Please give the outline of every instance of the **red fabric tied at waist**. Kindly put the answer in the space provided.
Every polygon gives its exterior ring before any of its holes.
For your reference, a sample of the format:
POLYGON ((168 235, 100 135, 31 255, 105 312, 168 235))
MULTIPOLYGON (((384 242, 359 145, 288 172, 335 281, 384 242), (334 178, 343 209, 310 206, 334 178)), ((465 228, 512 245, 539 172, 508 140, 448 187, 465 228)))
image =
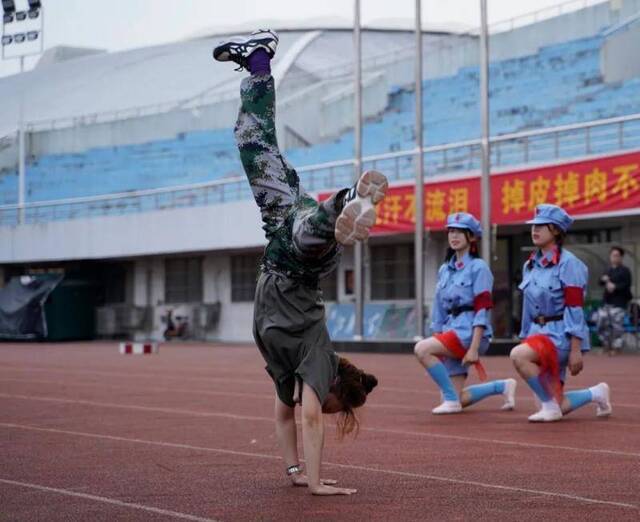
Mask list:
POLYGON ((557 400, 560 405, 562 398, 562 385, 560 379, 560 370, 558 357, 555 345, 548 336, 542 334, 538 334, 527 337, 523 342, 535 351, 538 356, 540 367, 540 382, 549 395, 557 400))
POLYGON ((491 293, 489 291, 485 291, 475 296, 473 305, 475 312, 477 312, 483 309, 489 309, 493 308, 492 297, 491 293))
POLYGON ((582 307, 584 304, 584 293, 582 287, 568 286, 564 288, 564 294, 565 302, 566 306, 571 307, 582 307))
MULTIPOLYGON (((436 334, 433 336, 437 339, 453 354, 454 358, 461 360, 465 357, 466 351, 459 339, 457 335, 453 330, 450 330, 445 332, 436 334)), ((487 373, 484 367, 480 361, 474 363, 475 368, 481 381, 487 381, 488 379, 487 373)))

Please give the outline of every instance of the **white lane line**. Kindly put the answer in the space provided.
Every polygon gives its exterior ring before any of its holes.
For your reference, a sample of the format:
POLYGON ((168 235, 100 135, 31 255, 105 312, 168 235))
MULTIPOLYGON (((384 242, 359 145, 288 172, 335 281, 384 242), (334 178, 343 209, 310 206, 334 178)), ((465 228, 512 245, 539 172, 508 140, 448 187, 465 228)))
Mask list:
POLYGON ((229 418, 239 420, 250 420, 274 422, 274 418, 266 417, 238 415, 234 414, 188 410, 169 408, 141 406, 137 405, 128 405, 81 400, 47 397, 41 397, 22 395, 15 395, 0 393, 0 397, 27 400, 72 404, 77 404, 110 408, 125 409, 186 415, 205 417, 218 417, 229 418))
MULTIPOLYGON (((129 390, 150 391, 162 393, 179 393, 201 395, 243 397, 273 402, 273 396, 264 394, 208 390, 165 388, 142 386, 120 385, 97 383, 72 383, 61 381, 28 379, 0 378, 0 382, 15 382, 29 384, 45 384, 60 385, 68 387, 91 387, 108 388, 118 390, 129 390)), ((367 408, 376 409, 381 409, 402 410, 419 414, 428 414, 428 408, 393 404, 379 403, 373 402, 367 403, 367 408)), ((502 418, 510 413, 497 411, 483 411, 483 415, 489 415, 502 418)), ((636 409, 640 408, 640 406, 615 403, 613 403, 614 408, 621 407, 627 407, 636 409)), ((534 398, 524 398, 518 397, 517 402, 524 401, 534 403, 534 398)), ((636 426, 628 424, 624 426, 631 426, 640 429, 640 423, 636 426)), ((439 395, 439 393, 426 391, 428 394, 439 395)), ((611 424, 615 423, 607 420, 611 424)))
MULTIPOLYGON (((200 393, 206 395, 228 395, 232 397, 250 397, 272 401, 273 397, 262 394, 245 392, 235 392, 211 390, 196 390, 151 388, 144 386, 146 390, 162 391, 182 393, 200 393)), ((96 386, 123 387, 134 388, 129 385, 120 385, 97 383, 72 383, 48 380, 8 378, 0 378, 0 381, 51 384, 62 384, 66 386, 96 386)), ((269 390, 273 390, 271 383, 267 378, 263 382, 240 379, 221 378, 213 378, 190 379, 208 382, 216 381, 237 384, 264 384, 269 390)), ((401 404, 373 403, 367 405, 373 408, 382 408, 414 411, 418 413, 425 413, 428 408, 418 408, 401 404)), ((382 386, 375 391, 389 391, 422 395, 440 396, 440 392, 429 390, 413 390, 405 388, 391 388, 382 386)), ((75 375, 95 374, 112 377, 125 377, 125 375, 115 372, 87 372, 83 373, 63 370, 56 370, 52 373, 63 373, 75 375)), ((130 377, 153 379, 176 379, 183 383, 185 379, 181 377, 159 376, 144 374, 129 374, 130 377)), ((612 405, 616 408, 623 408, 640 409, 640 404, 633 404, 621 403, 614 400, 612 405)), ((528 396, 517 395, 515 399, 519 402, 535 403, 535 398, 528 396)), ((570 390, 579 388, 566 388, 570 390)))
MULTIPOLYGON (((562 493, 503 485, 445 477, 435 475, 407 472, 381 468, 325 462, 324 466, 375 473, 430 480, 498 490, 567 499, 585 503, 606 505, 636 510, 640 509, 637 505, 603 500, 562 493)), ((71 431, 8 423, 0 423, 2 427, 86 437, 167 447, 202 451, 280 461, 281 457, 268 454, 237 451, 217 448, 193 446, 192 445, 135 439, 92 433, 71 431)))
POLYGON ((490 444, 496 444, 519 447, 569 451, 585 453, 600 454, 640 458, 640 453, 626 452, 614 450, 584 448, 536 443, 529 443, 481 438, 469 437, 453 435, 447 435, 414 431, 367 427, 369 428, 361 428, 362 431, 367 431, 400 435, 423 436, 432 438, 457 440, 475 442, 482 442, 490 444))
MULTIPOLYGON (((144 373, 135 373, 111 371, 53 369, 36 367, 11 367, 12 370, 31 372, 57 373, 82 376, 91 375, 124 378, 142 378, 159 380, 177 380, 183 383, 187 381, 208 383, 217 382, 236 384, 264 385, 266 389, 272 390, 272 384, 266 373, 257 375, 255 379, 245 379, 218 377, 194 377, 186 375, 175 375, 144 373)), ((388 386, 382 384, 377 387, 376 391, 383 392, 404 393, 408 394, 440 396, 440 392, 428 389, 405 388, 388 386)), ((619 403, 614 401, 614 406, 636 409, 640 409, 639 404, 619 403)), ((519 395, 515 398, 520 401, 535 402, 533 397, 519 395)), ((635 393, 635 391, 624 391, 614 388, 613 390, 614 396, 620 393, 635 393)), ((8 371, 9 367, 4 366, 0 371, 8 371)), ((416 386, 421 386, 428 381, 416 383, 416 386)), ((576 387, 567 387, 567 390, 580 389, 576 387)), ((520 387, 525 385, 519 382, 520 387)))
MULTIPOLYGON (((273 394, 220 391, 210 390, 189 389, 167 388, 98 383, 97 382, 87 383, 81 383, 51 380, 0 378, 0 382, 14 382, 26 384, 46 384, 59 385, 67 387, 90 387, 104 389, 150 391, 164 393, 179 393, 201 395, 244 397, 267 401, 272 403, 274 399, 273 394)), ((424 413, 424 408, 418 408, 414 406, 387 404, 380 404, 372 403, 366 405, 371 408, 384 409, 397 409, 411 411, 418 413, 424 413)))
MULTIPOLYGON (((123 378, 141 378, 159 380, 177 380, 183 383, 186 381, 210 383, 215 382, 238 384, 262 385, 269 390, 273 389, 272 384, 266 373, 257 375, 255 379, 245 379, 218 377, 194 377, 186 375, 175 375, 146 373, 134 373, 111 371, 81 370, 69 370, 32 367, 13 367, 10 369, 25 372, 34 372, 55 373, 84 376, 89 375, 123 378)), ((382 384, 377 387, 375 391, 384 392, 403 393, 407 394, 440 396, 440 392, 428 389, 405 388, 388 386, 382 384)), ((619 403, 614 401, 614 406, 636 409, 640 409, 640 404, 619 403)), ((535 402, 534 398, 528 394, 525 396, 519 395, 515 398, 520 401, 535 402)), ((614 397, 621 393, 635 393, 635 391, 623 391, 615 387, 613 391, 614 397)), ((423 381, 415 385, 422 387, 428 381, 423 381)), ((0 367, 0 371, 9 371, 9 367, 0 367)), ((580 389, 576 387, 567 387, 567 390, 580 389)), ((522 382, 518 382, 521 387, 525 386, 522 382)))
POLYGON ((115 499, 95 495, 80 493, 64 489, 51 487, 30 483, 0 478, 0 483, 27 488, 74 497, 110 504, 122 507, 140 510, 171 517, 179 519, 200 522, 217 522, 213 519, 200 517, 184 513, 152 507, 136 503, 120 501, 115 499))
POLYGON ((0 378, 0 382, 14 382, 26 384, 32 383, 35 384, 46 384, 57 385, 67 387, 89 387, 102 389, 125 390, 149 391, 165 393, 179 393, 201 395, 227 396, 252 398, 273 401, 275 396, 266 394, 209 390, 189 389, 168 388, 158 387, 126 385, 95 382, 84 383, 50 380, 28 379, 0 378))
MULTIPOLYGON (((247 384, 261 384, 268 385, 272 388, 271 381, 266 373, 258 378, 254 379, 237 379, 218 377, 197 377, 186 375, 175 375, 147 373, 136 373, 86 370, 71 370, 53 369, 29 367, 22 367, 15 370, 22 371, 53 373, 57 373, 73 375, 94 375, 110 377, 129 378, 142 378, 160 380, 177 380, 184 383, 185 381, 196 382, 217 382, 247 384)), ((6 371, 6 367, 0 369, 6 371)))
MULTIPOLYGON (((427 432, 368 427, 361 427, 360 431, 432 438, 470 441, 521 447, 569 451, 582 453, 610 455, 640 458, 640 453, 626 452, 614 450, 583 448, 576 447, 522 442, 439 434, 427 432)), ((204 417, 228 418, 233 420, 274 422, 272 417, 250 416, 226 413, 197 411, 180 409, 108 403, 84 400, 4 394, 0 392, 0 398, 40 401, 67 404, 79 404, 83 405, 130 410, 147 411, 204 417)), ((329 427, 336 427, 330 423, 329 427)))

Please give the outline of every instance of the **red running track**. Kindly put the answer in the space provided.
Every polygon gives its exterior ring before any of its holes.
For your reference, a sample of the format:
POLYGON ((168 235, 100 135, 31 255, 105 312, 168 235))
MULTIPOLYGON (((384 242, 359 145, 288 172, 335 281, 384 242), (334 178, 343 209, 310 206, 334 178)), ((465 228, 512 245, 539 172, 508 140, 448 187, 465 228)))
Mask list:
MULTIPOLYGON (((569 381, 572 388, 608 381, 612 389, 614 414, 609 420, 597 419, 591 404, 552 425, 531 425, 525 419, 536 407, 530 393, 520 380, 516 412, 499 412, 500 398, 492 397, 457 416, 434 417, 428 413, 439 396, 411 355, 354 354, 349 357, 358 365, 377 375, 381 383, 362 412, 362 429, 356 441, 336 442, 333 427, 328 428, 323 475, 360 491, 351 497, 313 497, 303 488, 292 488, 285 479, 272 425, 273 390, 256 347, 164 344, 157 355, 119 355, 117 343, 75 343, 67 344, 0 344, 0 520, 239 520, 395 520, 640 520, 640 404, 636 403, 640 358, 587 356, 584 373, 569 381)), ((490 378, 515 376, 507 358, 486 358, 490 378)))

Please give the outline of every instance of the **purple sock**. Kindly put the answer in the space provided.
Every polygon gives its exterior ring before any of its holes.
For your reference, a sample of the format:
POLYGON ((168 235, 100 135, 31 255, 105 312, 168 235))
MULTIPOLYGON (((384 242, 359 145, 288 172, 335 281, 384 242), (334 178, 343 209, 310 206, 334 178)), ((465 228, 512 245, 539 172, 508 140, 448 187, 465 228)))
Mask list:
POLYGON ((271 73, 270 62, 270 57, 268 53, 263 49, 257 49, 248 57, 247 62, 249 72, 253 75, 267 75, 271 73))

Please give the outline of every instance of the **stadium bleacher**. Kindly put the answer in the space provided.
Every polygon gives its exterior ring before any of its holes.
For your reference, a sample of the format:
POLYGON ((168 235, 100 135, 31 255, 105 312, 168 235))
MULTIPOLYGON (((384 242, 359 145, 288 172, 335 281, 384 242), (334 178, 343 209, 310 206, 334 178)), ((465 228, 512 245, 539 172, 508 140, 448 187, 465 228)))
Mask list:
MULTIPOLYGON (((640 77, 618 84, 604 84, 600 71, 600 50, 604 40, 599 35, 540 48, 536 54, 491 63, 490 70, 491 133, 495 135, 588 121, 640 112, 640 77)), ((232 128, 184 133, 172 139, 133 145, 90 149, 83 153, 46 155, 28 159, 26 197, 29 202, 53 200, 190 184, 241 175, 242 171, 234 141, 232 128)), ((423 81, 426 145, 446 144, 477 138, 480 130, 480 113, 478 97, 479 74, 477 66, 459 69, 456 75, 423 81)), ((367 155, 412 149, 414 145, 414 92, 410 89, 395 85, 389 94, 388 108, 379 117, 366 123, 363 130, 363 154, 367 155)), ((333 141, 287 151, 288 160, 297 167, 350 158, 353 150, 353 132, 348 132, 333 141)), ((0 172, 0 205, 17 203, 17 173, 14 169, 0 172)), ((529 152, 529 161, 545 161, 549 147, 537 147, 534 141, 529 152)), ((627 147, 638 146, 638 132, 633 132, 625 142, 627 147)), ((607 152, 605 141, 594 145, 594 153, 607 152)), ((569 147, 559 155, 568 157, 573 154, 569 147)), ((404 175, 411 176, 414 170, 408 167, 404 175)))

